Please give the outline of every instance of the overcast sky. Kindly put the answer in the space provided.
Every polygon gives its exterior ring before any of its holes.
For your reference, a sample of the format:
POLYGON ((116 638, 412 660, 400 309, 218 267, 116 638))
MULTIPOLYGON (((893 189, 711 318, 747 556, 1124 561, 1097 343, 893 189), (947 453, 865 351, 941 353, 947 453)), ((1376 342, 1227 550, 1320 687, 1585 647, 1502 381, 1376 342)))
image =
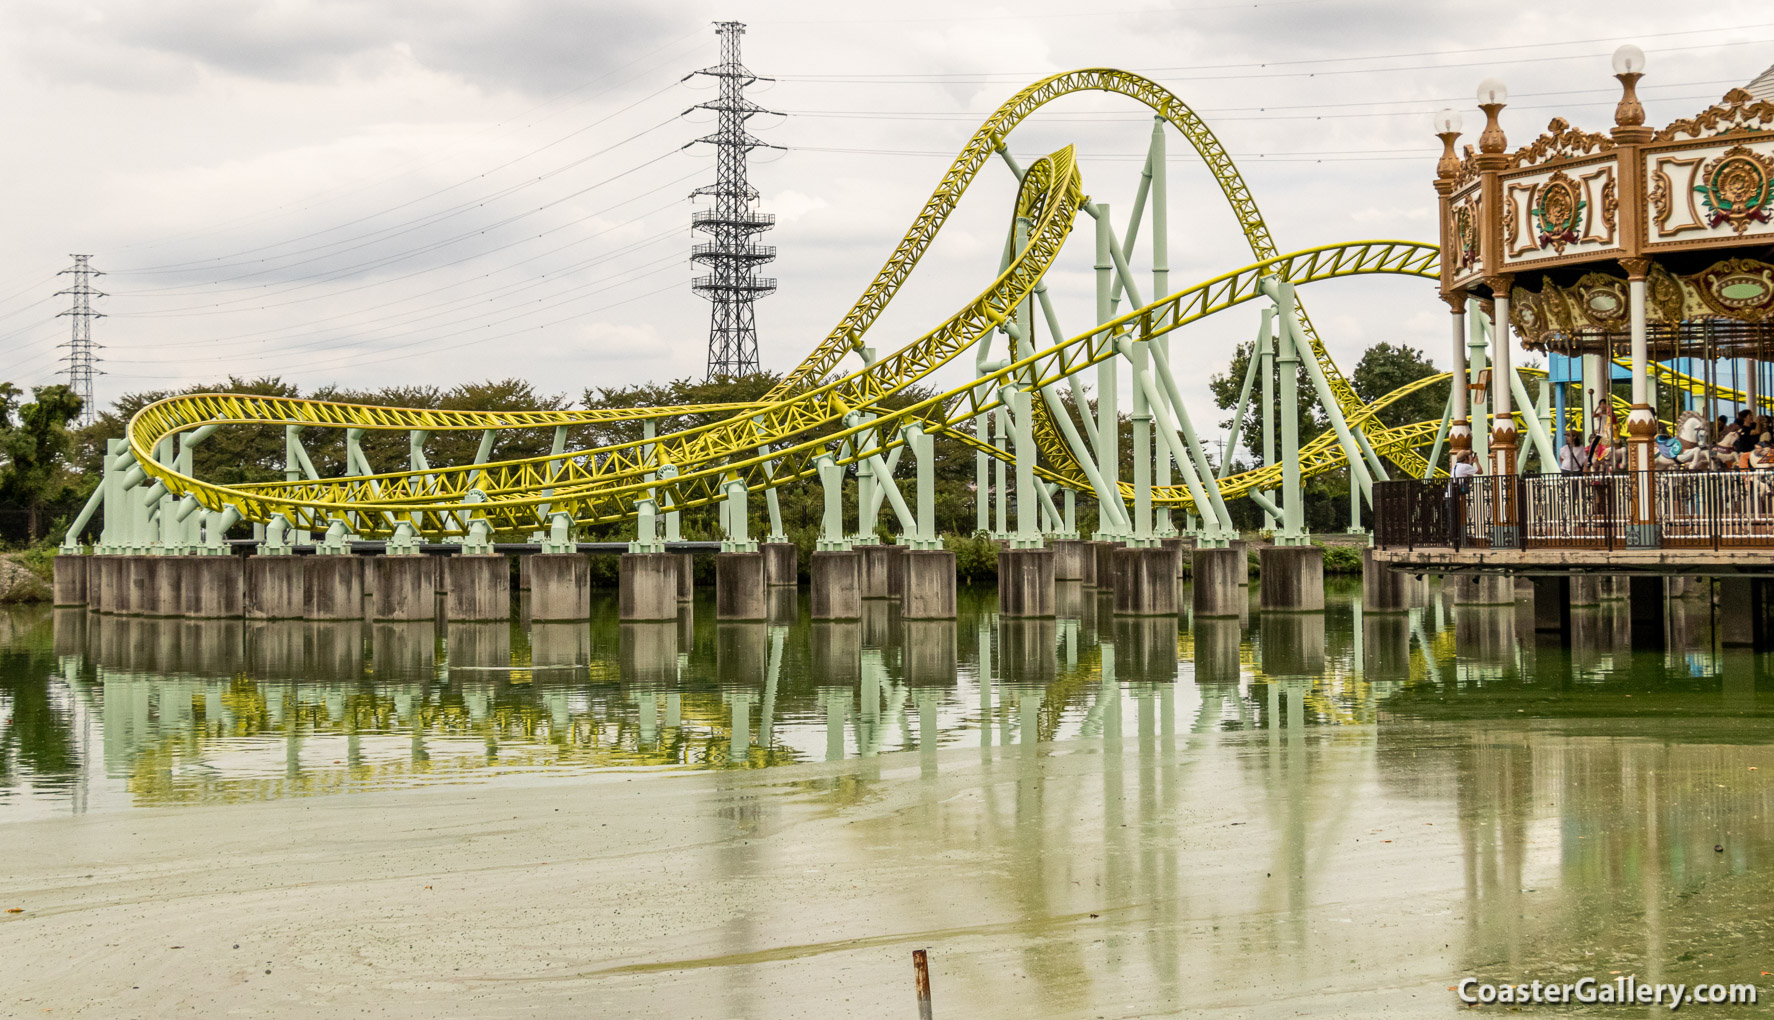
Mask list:
MULTIPOLYGON (((242 374, 359 386, 525 376, 552 393, 703 373, 709 306, 689 291, 690 189, 713 179, 712 153, 684 143, 708 131, 710 80, 680 78, 719 59, 713 19, 745 20, 744 61, 764 77, 752 98, 787 116, 756 119, 754 131, 785 150, 754 153, 753 179, 780 225, 761 240, 778 245, 780 291, 757 305, 763 365, 785 370, 824 335, 868 283, 978 121, 1025 83, 1056 70, 1109 64, 1152 75, 1199 111, 1238 161, 1282 250, 1367 237, 1433 240, 1434 109, 1457 106, 1476 139, 1475 83, 1495 74, 1513 93, 1503 120, 1513 146, 1528 142, 1553 115, 1605 131, 1617 93, 1608 56, 1620 41, 1637 41, 1650 58, 1643 94, 1653 125, 1698 111, 1774 63, 1774 10, 1743 0, 1687 8, 1636 0, 1538 5, 1516 18, 1469 4, 1108 0, 1085 16, 1086 4, 643 2, 546 0, 11 0, 0 7, 6 229, 0 243, 0 380, 52 382, 68 327, 56 273, 83 251, 103 270, 99 399, 242 374)), ((876 348, 897 349, 961 306, 993 277, 1014 182, 990 165, 873 335, 876 348)), ((1030 158, 1072 141, 1080 147, 1086 191, 1126 216, 1151 123, 1129 100, 1085 94, 1055 103, 1012 135, 1011 149, 1030 158)), ((1445 312, 1424 282, 1377 279, 1320 283, 1302 295, 1345 370, 1374 341, 1410 341, 1444 362, 1445 312)), ((1248 263, 1248 250, 1210 176, 1176 135, 1170 144, 1172 288, 1248 263)), ((1180 333, 1187 395, 1205 403, 1205 380, 1256 327, 1254 306, 1180 333)), ((1051 280, 1068 333, 1091 324, 1089 220, 1082 221, 1051 280)))

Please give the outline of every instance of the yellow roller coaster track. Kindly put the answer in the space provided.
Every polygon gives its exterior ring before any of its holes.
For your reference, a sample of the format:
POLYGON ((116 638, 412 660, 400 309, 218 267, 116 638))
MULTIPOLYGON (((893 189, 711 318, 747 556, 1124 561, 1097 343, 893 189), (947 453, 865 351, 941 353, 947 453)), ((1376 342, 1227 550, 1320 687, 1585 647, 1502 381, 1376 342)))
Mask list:
MULTIPOLYGON (((917 383, 997 328, 1032 293, 1063 244, 1085 199, 1070 146, 1031 165, 1018 191, 1015 214, 1034 220, 1028 243, 984 292, 937 328, 892 355, 835 381, 820 382, 860 339, 909 274, 974 176, 1010 129, 1044 103, 1075 91, 1107 91, 1135 97, 1182 131, 1215 174, 1259 262, 1157 301, 960 389, 923 402, 965 409, 940 415, 946 427, 996 404, 982 383, 1031 384, 1024 372, 1051 362, 1067 367, 1055 379, 1114 355, 1109 339, 1119 334, 1143 341, 1256 296, 1258 279, 1271 274, 1298 283, 1360 273, 1395 273, 1434 278, 1436 249, 1412 242, 1362 242, 1276 256, 1267 228, 1230 158, 1192 110, 1156 83, 1125 72, 1093 68, 1051 77, 1026 88, 988 119, 958 157, 888 263, 833 333, 761 403, 596 412, 450 412, 218 394, 173 397, 142 409, 128 425, 129 448, 146 473, 212 510, 231 503, 249 521, 284 513, 297 527, 316 528, 338 518, 360 534, 386 534, 403 520, 431 535, 460 534, 469 516, 486 517, 500 529, 533 527, 548 513, 566 511, 585 524, 631 517, 635 499, 664 489, 680 509, 717 498, 730 478, 763 487, 767 461, 776 462, 769 484, 812 474, 811 457, 848 437, 849 460, 896 444, 887 430, 909 416, 885 412, 873 422, 844 424, 854 410, 881 412, 880 400, 917 383), (221 486, 183 475, 151 455, 162 440, 210 424, 275 424, 395 430, 449 430, 556 426, 710 411, 732 412, 733 417, 649 440, 517 460, 289 483, 221 486)), ((1364 407, 1306 323, 1312 349, 1346 415, 1357 417, 1364 407)), ((1412 468, 1407 444, 1388 442, 1388 454, 1412 468)), ((1068 454, 1056 464, 1074 467, 1068 454)))

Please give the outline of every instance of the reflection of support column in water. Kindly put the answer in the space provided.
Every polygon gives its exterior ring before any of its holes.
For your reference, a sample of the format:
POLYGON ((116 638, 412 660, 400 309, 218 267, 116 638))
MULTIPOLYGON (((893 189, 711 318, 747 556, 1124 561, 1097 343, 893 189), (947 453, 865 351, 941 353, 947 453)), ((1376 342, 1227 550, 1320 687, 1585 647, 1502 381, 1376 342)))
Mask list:
POLYGON ((821 688, 820 695, 825 707, 826 721, 826 761, 839 761, 845 757, 845 735, 844 726, 849 711, 851 696, 849 689, 831 688, 821 688))
POLYGON ((941 697, 941 692, 928 687, 915 692, 918 722, 918 741, 922 775, 927 778, 935 776, 937 771, 937 753, 939 745, 938 714, 941 697))
POLYGON ((748 760, 752 744, 750 725, 750 708, 753 695, 748 691, 728 691, 725 698, 730 709, 730 737, 728 751, 728 762, 738 764, 748 760))
POLYGON ((992 745, 991 720, 993 698, 992 694, 996 675, 993 668, 992 649, 993 632, 988 618, 982 617, 977 633, 977 640, 979 671, 979 724, 981 747, 986 748, 992 745))

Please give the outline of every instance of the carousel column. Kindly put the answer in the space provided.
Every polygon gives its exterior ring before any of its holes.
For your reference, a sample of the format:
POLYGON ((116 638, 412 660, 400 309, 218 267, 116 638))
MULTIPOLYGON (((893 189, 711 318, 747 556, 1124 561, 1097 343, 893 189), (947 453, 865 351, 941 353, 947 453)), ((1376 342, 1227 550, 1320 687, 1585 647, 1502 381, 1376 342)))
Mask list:
POLYGON ((1646 281, 1650 260, 1646 258, 1629 258, 1620 260, 1629 277, 1629 307, 1631 346, 1631 384, 1632 406, 1627 421, 1627 464, 1632 476, 1632 519, 1628 534, 1628 547, 1653 548, 1659 545, 1655 515, 1653 477, 1654 445, 1657 423, 1648 398, 1648 348, 1646 332, 1646 281))
POLYGON ((1452 312, 1451 377, 1451 393, 1452 411, 1449 431, 1450 465, 1455 457, 1472 449, 1472 431, 1469 414, 1468 374, 1466 356, 1466 334, 1465 311, 1467 296, 1466 291, 1456 291, 1444 296, 1452 312))
POLYGON ((1492 385, 1493 415, 1491 441, 1491 459, 1493 518, 1493 545, 1500 547, 1513 547, 1516 543, 1517 528, 1515 491, 1518 434, 1513 415, 1511 378, 1513 345, 1509 308, 1509 292, 1512 276, 1487 277, 1487 284, 1492 288, 1495 313, 1492 350, 1492 385))

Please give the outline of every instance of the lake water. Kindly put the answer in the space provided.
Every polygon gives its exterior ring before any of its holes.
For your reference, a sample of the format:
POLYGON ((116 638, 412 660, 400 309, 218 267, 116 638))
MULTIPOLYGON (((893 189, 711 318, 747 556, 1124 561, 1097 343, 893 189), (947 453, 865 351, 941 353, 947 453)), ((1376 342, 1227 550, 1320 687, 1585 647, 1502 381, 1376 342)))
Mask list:
POLYGON ((810 623, 804 594, 777 591, 770 623, 717 623, 705 598, 671 624, 617 624, 611 599, 585 624, 401 624, 205 621, 122 617, 30 606, 0 612, 0 821, 157 805, 331 795, 419 784, 488 782, 514 773, 757 768, 908 750, 1121 738, 1170 740, 1187 732, 1353 727, 1383 749, 1392 735, 1489 720, 1527 748, 1537 733, 1555 731, 1616 740, 1655 741, 1664 755, 1690 742, 1759 742, 1768 736, 1774 696, 1765 693, 1763 655, 1715 646, 1708 600, 1672 601, 1667 651, 1631 651, 1623 601, 1578 613, 1572 649, 1537 641, 1523 607, 1454 607, 1439 594, 1407 616, 1362 614, 1356 587, 1332 584, 1323 615, 1250 613, 1243 621, 1112 617, 1107 597, 1062 583, 1055 621, 999 619, 992 590, 964 591, 957 622, 902 622, 893 603, 869 602, 861 622, 810 623))
MULTIPOLYGON (((370 926, 414 894, 401 884, 369 903, 358 877, 431 852, 457 864, 490 854, 578 890, 573 915, 542 885, 516 893, 494 883, 425 930, 468 931, 479 914, 534 895, 564 927, 541 942, 579 947, 579 925, 638 911, 616 968, 604 941, 570 981, 537 971, 547 954, 519 953, 493 967, 488 942, 442 970, 531 975, 534 995, 594 994, 641 1011, 664 996, 723 1005, 724 1015, 830 1015, 833 960, 847 992, 900 996, 904 945, 876 943, 883 930, 939 947, 948 1005, 966 1015, 1141 1015, 1252 1004, 1331 1015, 1451 1013, 1457 977, 1748 981, 1774 993, 1774 693, 1766 655, 1716 644, 1710 598, 1669 602, 1665 650, 1633 650, 1624 602, 1575 610, 1570 648, 1535 635, 1526 607, 1453 607, 1439 594, 1406 615, 1362 614, 1355 587, 1331 585, 1324 614, 1249 613, 1243 620, 1116 619, 1105 597, 1062 585, 1055 621, 1000 620, 992 591, 964 592, 955 623, 905 622, 884 602, 856 623, 810 624, 804 597, 782 593, 769 624, 717 624, 701 600, 676 623, 618 626, 610 600, 592 624, 314 624, 133 619, 35 607, 0 610, 0 837, 25 856, 49 838, 76 862, 41 861, 7 893, 67 943, 37 964, 44 967, 154 903, 174 904, 142 925, 234 924, 298 957, 335 940, 302 917, 229 906, 275 877, 312 850, 332 863, 286 879, 370 926), (446 785, 464 797, 400 800, 399 838, 443 840, 396 854, 336 817, 364 792, 446 785), (750 896, 715 938, 653 901, 660 872, 723 876, 708 894, 750 896), (153 883, 175 866, 215 875, 200 910, 153 883), (612 781, 647 773, 652 814, 611 813, 612 781), (117 886, 87 915, 91 871, 117 886), (226 817, 284 820, 235 834, 226 817), (528 820, 481 808, 488 790, 528 820), (52 822, 83 813, 96 829, 52 822)), ((312 995, 354 965, 338 961, 294 977, 290 994, 312 995)), ((399 976, 428 980, 452 945, 446 938, 399 976)), ((169 1011, 186 999, 176 968, 157 989, 169 1011)), ((412 1001, 411 1015, 435 1015, 448 999, 412 1001)))

